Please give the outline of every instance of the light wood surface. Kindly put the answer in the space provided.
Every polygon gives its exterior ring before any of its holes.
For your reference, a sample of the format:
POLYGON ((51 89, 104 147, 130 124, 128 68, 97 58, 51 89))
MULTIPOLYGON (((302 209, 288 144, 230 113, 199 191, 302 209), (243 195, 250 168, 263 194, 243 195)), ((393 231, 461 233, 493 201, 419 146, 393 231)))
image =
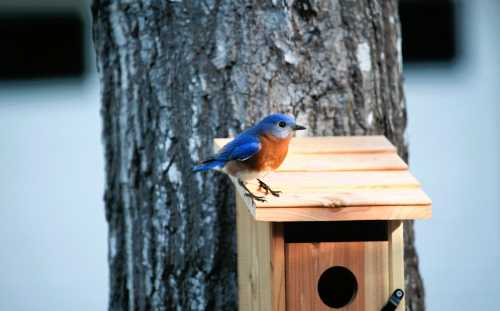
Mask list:
POLYGON ((388 241, 382 242, 366 242, 364 246, 365 248, 365 268, 364 272, 365 284, 365 306, 364 310, 380 310, 382 306, 384 306, 388 299, 390 294, 389 289, 389 279, 388 274, 389 266, 388 262, 389 258, 388 241))
MULTIPOLYGON (((267 175, 262 179, 273 189, 282 191, 281 197, 266 196, 267 202, 254 202, 244 195, 245 191, 238 185, 236 180, 232 178, 237 190, 248 209, 257 220, 274 221, 338 220, 407 219, 430 218, 432 213, 432 202, 422 189, 420 184, 408 170, 406 163, 397 155, 395 147, 383 136, 352 136, 350 137, 330 137, 296 138, 292 139, 288 156, 278 170, 267 175)), ((215 143, 217 150, 230 140, 216 138, 215 143)), ((252 192, 257 193, 257 184, 251 181, 248 186, 252 192)))
POLYGON ((239 302, 239 310, 246 311, 270 310, 272 307, 272 293, 270 290, 272 281, 271 270, 271 242, 272 238, 271 231, 272 224, 265 222, 258 222, 254 221, 241 200, 237 197, 236 205, 237 207, 237 238, 238 272, 239 302))
MULTIPOLYGON (((296 153, 319 154, 324 153, 328 154, 335 153, 362 153, 391 152, 395 152, 396 148, 383 136, 340 136, 336 137, 301 137, 293 139, 290 144, 290 152, 295 154, 296 153)), ((216 151, 229 142, 232 138, 220 138, 215 140, 216 151)))
POLYGON ((256 206, 260 208, 277 207, 338 207, 361 206, 420 205, 430 205, 431 202, 427 195, 419 188, 413 188, 409 189, 405 188, 373 189, 353 189, 337 190, 331 187, 331 190, 319 190, 306 192, 302 190, 287 191, 280 195, 280 197, 268 196, 266 202, 259 202, 256 206))
POLYGON ((388 242, 383 240, 378 242, 356 242, 292 243, 286 244, 286 269, 287 311, 301 311, 305 310, 328 311, 332 309, 323 303, 317 291, 319 278, 324 271, 333 266, 342 266, 347 268, 355 275, 358 285, 357 293, 351 303, 339 309, 345 311, 380 310, 389 296, 387 267, 388 255, 388 242))
POLYGON ((352 153, 338 154, 334 153, 330 154, 295 154, 290 152, 282 164, 277 171, 313 172, 317 171, 321 172, 326 171, 358 171, 381 170, 404 170, 408 168, 407 164, 395 153, 352 153))
POLYGON ((409 205, 405 206, 364 206, 342 207, 331 207, 277 208, 254 208, 250 207, 256 220, 260 221, 285 222, 292 221, 337 221, 368 220, 415 219, 429 219, 432 215, 432 209, 430 205, 409 205))
MULTIPOLYGON (((271 173, 260 179, 271 185, 277 185, 275 188, 287 192, 293 192, 297 191, 308 192, 320 190, 364 189, 395 188, 420 188, 420 184, 414 176, 407 170, 402 170, 398 171, 369 171, 325 172, 309 172, 306 174, 302 172, 290 172, 286 171, 277 173, 271 173)), ((249 182, 248 185, 254 191, 257 186, 257 182, 249 182)))
POLYGON ((275 311, 285 311, 285 276, 284 253, 284 242, 282 225, 265 222, 256 222, 247 209, 244 202, 237 196, 236 206, 238 271, 239 303, 239 311, 260 311, 264 310, 275 311))
POLYGON ((286 311, 286 303, 285 299, 286 295, 285 286, 286 282, 285 271, 285 247, 284 238, 283 223, 273 223, 272 228, 273 232, 273 236, 272 241, 273 242, 272 255, 272 303, 273 307, 272 311, 286 311))
MULTIPOLYGON (((398 220, 388 222, 389 253, 389 288, 390 294, 398 288, 405 290, 404 271, 404 232, 403 228, 404 224, 402 221, 398 220)), ((398 307, 395 311, 405 311, 405 299, 403 298, 398 307)))

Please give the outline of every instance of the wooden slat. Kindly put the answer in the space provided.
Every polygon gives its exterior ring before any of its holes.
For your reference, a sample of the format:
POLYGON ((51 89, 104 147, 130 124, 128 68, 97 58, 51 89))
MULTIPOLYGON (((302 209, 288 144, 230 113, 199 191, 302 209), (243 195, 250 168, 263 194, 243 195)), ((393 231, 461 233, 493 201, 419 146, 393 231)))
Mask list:
POLYGON ((389 287, 388 270, 389 266, 388 261, 388 241, 383 241, 381 242, 369 242, 365 243, 365 269, 364 273, 365 281, 365 306, 364 310, 381 310, 382 306, 384 306, 389 296, 389 287))
POLYGON ((337 207, 360 206, 417 205, 428 205, 432 203, 427 195, 419 188, 397 188, 375 189, 343 189, 337 190, 334 188, 326 191, 321 191, 307 192, 298 190, 294 192, 284 192, 278 198, 271 195, 266 196, 266 202, 257 202, 257 208, 278 207, 337 207))
POLYGON ((380 153, 376 154, 372 153, 333 154, 323 155, 325 154, 296 154, 290 153, 278 169, 278 171, 295 171, 299 172, 330 171, 358 171, 381 170, 406 170, 409 166, 395 153, 380 153))
MULTIPOLYGON (((351 171, 347 172, 309 172, 305 174, 302 172, 281 172, 271 173, 262 179, 264 182, 272 187, 288 193, 305 192, 320 192, 336 190, 357 189, 375 189, 398 188, 419 188, 420 184, 412 174, 408 171, 351 171)), ((253 190, 257 189, 258 183, 253 181, 248 183, 249 188, 253 190)))
POLYGON ((364 153, 368 152, 372 153, 383 152, 396 152, 396 148, 383 136, 340 136, 338 137, 299 137, 293 139, 290 145, 290 151, 294 153, 320 154, 339 153, 364 153))
MULTIPOLYGON (((290 144, 290 153, 319 154, 342 153, 363 153, 392 152, 396 152, 396 148, 383 136, 344 136, 340 137, 301 137, 293 138, 290 144)), ((215 140, 216 147, 220 148, 231 140, 231 138, 221 138, 215 140)))
POLYGON ((430 218, 432 214, 431 201, 425 193, 419 188, 408 188, 366 189, 360 188, 356 189, 314 193, 309 192, 283 193, 277 198, 270 195, 266 196, 267 202, 257 202, 257 205, 244 195, 245 191, 232 178, 239 196, 245 203, 248 209, 256 220, 265 221, 322 221, 345 220, 378 220, 401 219, 425 219, 430 218))
POLYGON ((264 222, 256 222, 248 212, 243 202, 237 197, 236 205, 237 235, 238 273, 239 303, 239 310, 244 311, 249 311, 272 310, 272 293, 271 289, 272 281, 271 256, 271 232, 272 224, 264 222))
POLYGON ((283 228, 281 223, 257 222, 248 211, 243 201, 237 195, 236 208, 237 233, 238 275, 239 297, 239 311, 258 311, 263 310, 282 311, 286 311, 285 300, 285 268, 283 228))
POLYGON ((260 208, 250 207, 255 215, 256 221, 286 222, 289 221, 339 221, 362 220, 380 220, 403 219, 429 219, 432 215, 432 210, 431 205, 408 205, 404 206, 368 206, 340 207, 292 208, 260 208))
MULTIPOLYGON (((398 288, 405 290, 404 271, 404 225, 402 221, 398 220, 388 221, 389 245, 389 290, 391 294, 395 290, 398 288)), ((395 311, 405 311, 405 299, 403 298, 398 307, 395 311)))
POLYGON ((286 311, 286 301, 285 299, 286 295, 285 286, 286 282, 285 273, 285 249, 284 236, 283 223, 273 223, 272 228, 273 232, 272 241, 273 244, 272 249, 272 304, 273 308, 272 311, 286 311))
MULTIPOLYGON (((348 153, 333 153, 329 154, 315 153, 308 154, 304 153, 296 153, 291 149, 286 159, 278 169, 278 171, 296 171, 300 172, 323 171, 355 171, 378 170, 406 170, 408 166, 395 152, 390 150, 384 153, 369 153, 369 151, 348 153)), ((215 151, 218 151, 224 144, 226 140, 216 139, 215 151)))

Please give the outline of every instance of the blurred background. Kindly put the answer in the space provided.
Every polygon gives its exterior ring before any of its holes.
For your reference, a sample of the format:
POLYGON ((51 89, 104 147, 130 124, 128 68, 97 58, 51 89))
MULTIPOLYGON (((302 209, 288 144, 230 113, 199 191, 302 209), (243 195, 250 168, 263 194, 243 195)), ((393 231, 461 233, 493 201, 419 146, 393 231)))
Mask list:
MULTIPOLYGON (((104 173, 98 81, 91 38, 90 0, 1 0, 0 8, 0 310, 103 310, 107 308, 108 283, 106 227, 103 203, 104 173)), ((400 8, 403 27, 404 72, 409 122, 407 133, 410 146, 410 166, 434 202, 433 220, 416 222, 416 240, 426 290, 428 310, 500 310, 496 293, 500 292, 500 171, 500 105, 500 0, 460 1, 422 1, 402 0, 400 8)))
POLYGON ((108 297, 107 232, 103 205, 104 169, 99 98, 99 87, 91 38, 90 1, 68 0, 0 0, 0 311, 45 310, 106 310, 108 297))

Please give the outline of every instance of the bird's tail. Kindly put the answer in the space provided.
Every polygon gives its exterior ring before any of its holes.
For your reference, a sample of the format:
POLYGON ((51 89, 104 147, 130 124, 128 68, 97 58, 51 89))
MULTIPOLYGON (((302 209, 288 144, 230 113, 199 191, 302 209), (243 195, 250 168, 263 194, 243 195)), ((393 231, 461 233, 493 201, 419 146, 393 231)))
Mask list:
POLYGON ((212 169, 218 169, 223 167, 225 163, 226 162, 214 160, 207 160, 200 163, 200 164, 193 167, 193 171, 195 172, 211 170, 212 169))

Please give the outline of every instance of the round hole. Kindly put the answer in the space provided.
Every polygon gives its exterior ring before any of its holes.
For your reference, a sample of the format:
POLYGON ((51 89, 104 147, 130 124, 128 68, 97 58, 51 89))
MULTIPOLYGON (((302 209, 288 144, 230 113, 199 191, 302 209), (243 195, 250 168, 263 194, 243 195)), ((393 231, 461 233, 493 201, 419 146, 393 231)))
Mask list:
POLYGON ((352 302, 357 292, 358 286, 355 275, 348 269, 342 266, 335 266, 329 268, 323 272, 318 281, 318 293, 322 301, 328 306, 334 308, 340 308, 345 306, 352 302))

